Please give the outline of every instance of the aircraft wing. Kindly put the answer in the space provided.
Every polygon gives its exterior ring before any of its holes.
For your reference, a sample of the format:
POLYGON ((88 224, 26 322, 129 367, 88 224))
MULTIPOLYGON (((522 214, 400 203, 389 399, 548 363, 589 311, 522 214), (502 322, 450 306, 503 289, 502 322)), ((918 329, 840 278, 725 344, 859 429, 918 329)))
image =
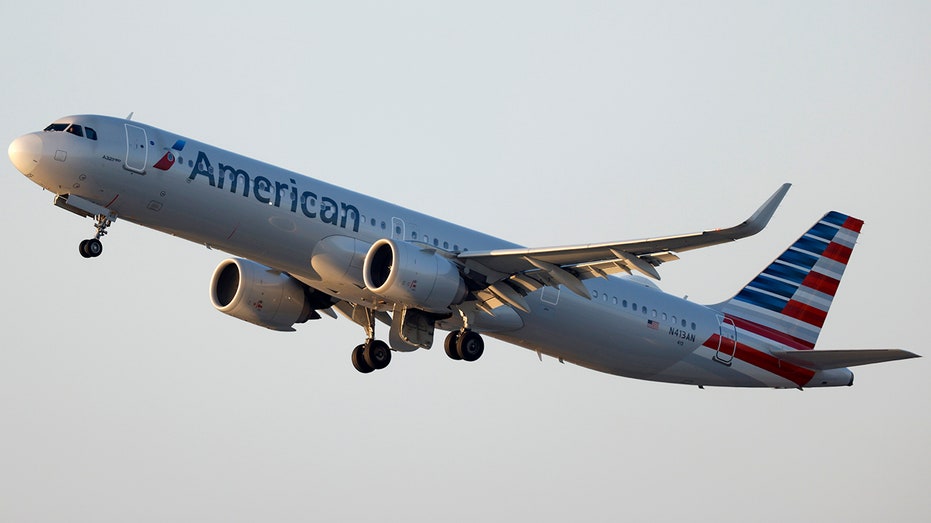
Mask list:
POLYGON ((920 357, 916 354, 902 349, 861 349, 857 350, 802 350, 772 351, 775 357, 793 364, 817 370, 825 370, 850 367, 883 362, 920 357))
MULTIPOLYGON (((504 249, 461 253, 458 257, 470 269, 484 274, 490 283, 506 280, 524 293, 533 291, 545 285, 556 286, 563 284, 581 296, 588 297, 588 293, 579 280, 595 277, 604 277, 608 274, 636 271, 655 279, 661 279, 655 268, 665 262, 678 259, 676 253, 733 241, 756 234, 766 226, 792 184, 786 183, 781 186, 752 216, 740 224, 729 228, 709 230, 688 234, 628 241, 546 248, 504 249)), ((505 302, 515 305, 499 294, 509 292, 499 285, 496 295, 505 302)))

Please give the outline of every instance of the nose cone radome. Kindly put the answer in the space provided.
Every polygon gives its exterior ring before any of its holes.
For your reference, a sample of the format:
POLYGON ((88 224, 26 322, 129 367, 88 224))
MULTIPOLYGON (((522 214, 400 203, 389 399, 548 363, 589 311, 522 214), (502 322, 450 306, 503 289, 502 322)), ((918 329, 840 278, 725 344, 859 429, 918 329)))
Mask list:
POLYGON ((39 163, 42 155, 42 139, 38 136, 34 134, 27 134, 16 139, 9 145, 8 154, 11 161, 18 170, 25 175, 30 175, 39 163))

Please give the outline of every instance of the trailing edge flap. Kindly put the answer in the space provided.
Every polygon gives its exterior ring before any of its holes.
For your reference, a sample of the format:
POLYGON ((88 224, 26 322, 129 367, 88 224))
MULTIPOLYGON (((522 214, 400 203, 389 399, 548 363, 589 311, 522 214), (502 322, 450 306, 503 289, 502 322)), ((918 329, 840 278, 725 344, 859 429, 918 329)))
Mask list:
POLYGON ((486 268, 489 276, 503 275, 507 277, 528 271, 541 271, 541 264, 572 270, 579 279, 602 276, 606 273, 635 270, 653 278, 659 278, 654 268, 664 262, 679 259, 674 253, 726 243, 756 234, 765 227, 792 184, 785 183, 748 219, 735 227, 710 230, 689 234, 640 240, 546 248, 527 249, 523 248, 464 252, 458 255, 458 259, 467 262, 474 262, 479 266, 468 264, 479 270, 486 268))
POLYGON ((918 357, 919 355, 900 349, 861 349, 859 350, 802 350, 772 351, 773 356, 786 362, 816 370, 825 370, 857 366, 918 357))

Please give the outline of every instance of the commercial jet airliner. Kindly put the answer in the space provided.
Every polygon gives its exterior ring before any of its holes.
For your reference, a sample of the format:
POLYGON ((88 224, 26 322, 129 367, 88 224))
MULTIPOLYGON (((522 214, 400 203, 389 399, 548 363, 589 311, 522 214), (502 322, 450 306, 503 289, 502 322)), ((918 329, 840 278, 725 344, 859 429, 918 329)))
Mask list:
POLYGON ((790 188, 782 185, 749 219, 733 227, 665 237, 546 248, 528 248, 128 119, 85 115, 60 118, 40 132, 22 135, 7 150, 14 166, 29 179, 54 194, 54 205, 95 221, 96 235, 79 243, 79 253, 89 259, 103 253, 102 238, 118 218, 233 254, 217 266, 210 283, 210 298, 218 311, 269 329, 293 332, 294 325, 340 312, 365 329, 365 340, 351 351, 351 362, 360 373, 384 369, 395 353, 431 348, 436 329, 446 330, 445 352, 452 360, 475 361, 484 353, 483 334, 596 371, 640 379, 703 386, 796 388, 852 385, 853 373, 846 367, 918 356, 901 349, 815 350, 815 345, 863 222, 838 212, 828 212, 745 287, 725 302, 705 306, 661 292, 655 283, 661 263, 677 260, 682 252, 737 240, 761 232, 790 188), (387 325, 388 342, 376 338, 376 320, 387 325))

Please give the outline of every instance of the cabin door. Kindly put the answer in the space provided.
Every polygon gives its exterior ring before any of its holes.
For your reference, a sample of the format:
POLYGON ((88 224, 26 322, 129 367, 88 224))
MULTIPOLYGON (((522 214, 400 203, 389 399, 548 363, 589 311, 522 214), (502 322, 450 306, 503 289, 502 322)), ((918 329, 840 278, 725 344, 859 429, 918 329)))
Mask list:
POLYGON ((732 319, 722 316, 717 316, 719 324, 719 335, 717 352, 714 357, 714 360, 725 365, 731 365, 736 352, 737 344, 737 340, 736 325, 732 319))
POLYGON ((144 174, 147 163, 147 139, 146 132, 143 128, 128 124, 125 124, 127 149, 124 168, 133 172, 144 174))

